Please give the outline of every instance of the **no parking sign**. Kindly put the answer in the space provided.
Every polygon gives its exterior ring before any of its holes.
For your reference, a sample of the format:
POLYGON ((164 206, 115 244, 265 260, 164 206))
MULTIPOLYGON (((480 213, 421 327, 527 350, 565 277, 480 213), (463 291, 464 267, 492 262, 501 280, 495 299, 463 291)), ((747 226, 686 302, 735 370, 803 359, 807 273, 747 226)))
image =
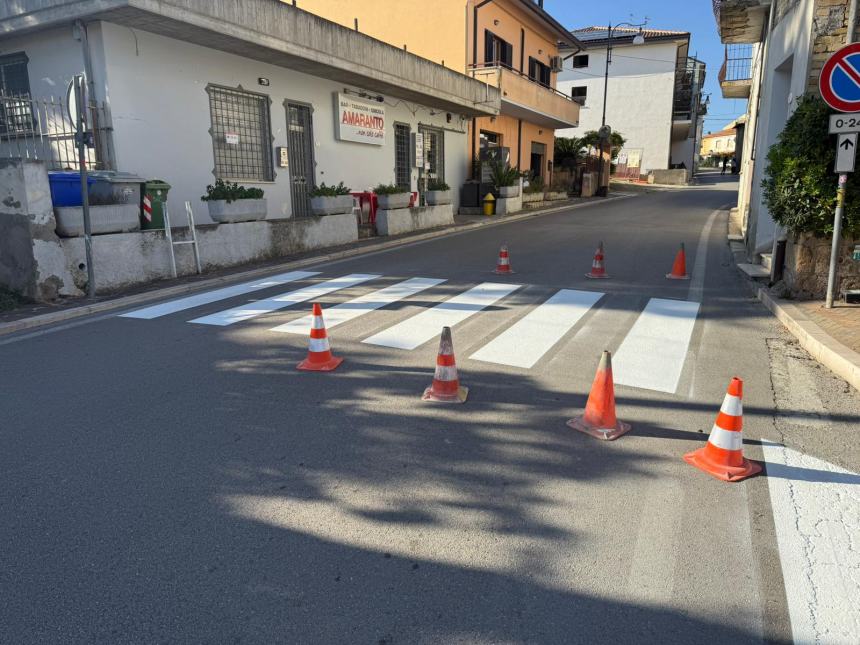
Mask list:
POLYGON ((841 112, 860 112, 860 43, 852 43, 840 49, 829 58, 823 66, 819 81, 819 87, 822 97, 827 104, 834 109, 841 112))

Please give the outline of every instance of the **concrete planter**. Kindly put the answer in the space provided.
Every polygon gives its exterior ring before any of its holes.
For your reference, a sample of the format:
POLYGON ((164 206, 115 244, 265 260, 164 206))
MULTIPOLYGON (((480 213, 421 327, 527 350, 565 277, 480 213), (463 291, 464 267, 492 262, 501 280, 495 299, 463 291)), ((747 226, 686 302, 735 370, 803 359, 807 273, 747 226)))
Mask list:
POLYGON ((393 194, 377 195, 378 209, 381 210, 389 210, 409 208, 411 198, 411 194, 407 192, 408 193, 397 193, 393 194))
POLYGON ((212 200, 207 202, 209 214, 212 220, 218 223, 230 223, 254 221, 265 219, 267 212, 267 200, 264 198, 260 199, 241 199, 229 203, 225 200, 212 200))
POLYGON ((568 194, 565 192, 560 192, 557 191, 553 192, 548 192, 546 195, 546 200, 553 201, 565 200, 568 199, 568 194))
POLYGON ((538 202, 546 200, 543 192, 539 192, 537 193, 524 193, 522 197, 522 202, 525 203, 538 202))
POLYGON ((439 205, 404 209, 382 210, 377 210, 376 223, 378 234, 382 236, 396 235, 413 231, 429 229, 454 224, 453 207, 449 204, 439 205))
POLYGON ((519 196, 520 192, 519 186, 503 186, 498 189, 500 198, 511 198, 519 196))
POLYGON ((353 195, 340 195, 336 196, 320 196, 311 198, 311 208, 314 215, 321 216, 348 213, 352 211, 354 200, 353 195))
MULTIPOLYGON (((98 205, 90 206, 90 212, 91 230, 94 235, 138 231, 140 227, 140 207, 136 204, 115 204, 111 205, 98 205)), ((56 207, 55 212, 57 234, 62 237, 78 237, 84 235, 83 209, 79 207, 56 207)))
POLYGON ((433 206, 436 205, 441 205, 450 204, 452 200, 451 191, 449 190, 444 191, 440 190, 431 190, 426 192, 425 193, 425 198, 427 205, 433 206))

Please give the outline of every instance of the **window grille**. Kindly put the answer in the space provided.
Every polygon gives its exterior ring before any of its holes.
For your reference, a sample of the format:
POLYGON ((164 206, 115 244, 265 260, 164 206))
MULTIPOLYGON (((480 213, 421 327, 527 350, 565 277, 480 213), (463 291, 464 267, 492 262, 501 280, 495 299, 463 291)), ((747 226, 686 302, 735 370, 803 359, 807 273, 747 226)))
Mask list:
POLYGON ((0 56, 0 96, 4 96, 0 112, 0 133, 9 135, 32 133, 34 125, 32 107, 30 100, 30 88, 27 67, 28 59, 24 52, 4 56, 0 56))
POLYGON ((436 129, 422 127, 418 129, 424 134, 424 145, 426 158, 429 164, 429 176, 444 182, 445 177, 444 156, 444 142, 443 131, 436 129))
POLYGON ((274 175, 269 100, 268 96, 237 89, 209 85, 207 89, 210 104, 211 132, 215 165, 214 172, 217 178, 257 181, 274 181, 274 175))
POLYGON ((410 139, 410 126, 402 124, 395 124, 395 181, 397 186, 408 190, 411 189, 410 139))

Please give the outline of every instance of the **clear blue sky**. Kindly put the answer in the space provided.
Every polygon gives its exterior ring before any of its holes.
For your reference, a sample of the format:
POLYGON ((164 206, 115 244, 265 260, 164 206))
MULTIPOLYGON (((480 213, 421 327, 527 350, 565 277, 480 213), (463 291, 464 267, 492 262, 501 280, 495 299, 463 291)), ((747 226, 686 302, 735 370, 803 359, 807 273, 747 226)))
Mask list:
POLYGON ((744 113, 746 108, 746 100, 727 100, 722 98, 717 76, 723 61, 724 47, 720 42, 710 0, 603 0, 596 2, 585 0, 545 0, 544 7, 567 28, 573 29, 588 26, 622 22, 641 23, 647 16, 649 28, 687 31, 691 33, 690 53, 706 63, 707 67, 705 93, 710 95, 709 113, 706 117, 704 131, 716 131, 736 117, 744 113))

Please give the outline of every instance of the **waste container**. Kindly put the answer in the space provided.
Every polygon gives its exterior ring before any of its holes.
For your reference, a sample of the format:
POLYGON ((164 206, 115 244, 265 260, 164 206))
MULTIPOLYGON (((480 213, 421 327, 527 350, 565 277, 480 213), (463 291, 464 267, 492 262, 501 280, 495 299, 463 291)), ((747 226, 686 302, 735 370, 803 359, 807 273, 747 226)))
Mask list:
MULTIPOLYGON (((53 206, 56 207, 78 207, 82 205, 81 192, 81 176, 79 172, 75 171, 60 171, 58 172, 49 172, 48 177, 53 206)), ((87 176, 88 191, 92 190, 95 179, 90 175, 87 176)))
POLYGON ((141 228, 146 230, 159 229, 164 229, 164 204, 166 203, 168 192, 171 186, 162 180, 154 179, 145 182, 142 198, 141 223, 141 228))
POLYGON ((93 171, 89 175, 95 181, 89 191, 90 205, 115 205, 126 204, 133 205, 139 208, 141 203, 141 190, 145 179, 131 173, 111 171, 93 171))

